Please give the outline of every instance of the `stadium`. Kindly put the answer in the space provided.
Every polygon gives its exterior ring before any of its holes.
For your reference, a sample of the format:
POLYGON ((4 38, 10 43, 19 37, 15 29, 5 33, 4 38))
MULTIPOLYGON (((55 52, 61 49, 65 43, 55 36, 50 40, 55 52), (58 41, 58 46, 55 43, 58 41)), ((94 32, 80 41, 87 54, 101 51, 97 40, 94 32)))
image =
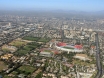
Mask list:
POLYGON ((71 45, 63 42, 59 42, 55 44, 55 47, 59 50, 70 52, 83 52, 83 46, 81 44, 71 45))

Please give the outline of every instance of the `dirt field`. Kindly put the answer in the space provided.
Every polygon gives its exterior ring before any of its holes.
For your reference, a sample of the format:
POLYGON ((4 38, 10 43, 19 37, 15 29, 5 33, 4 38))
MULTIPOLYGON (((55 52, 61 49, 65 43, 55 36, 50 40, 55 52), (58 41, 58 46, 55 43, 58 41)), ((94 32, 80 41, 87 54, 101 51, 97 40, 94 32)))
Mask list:
POLYGON ((4 64, 4 62, 0 61, 0 71, 2 71, 2 70, 7 68, 7 65, 4 64))

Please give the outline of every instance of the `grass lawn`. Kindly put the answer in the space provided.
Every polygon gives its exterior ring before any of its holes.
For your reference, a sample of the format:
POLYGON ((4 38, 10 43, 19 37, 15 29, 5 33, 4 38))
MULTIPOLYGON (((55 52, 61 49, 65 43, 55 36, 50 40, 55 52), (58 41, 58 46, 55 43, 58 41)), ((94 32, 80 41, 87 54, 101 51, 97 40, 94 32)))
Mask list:
POLYGON ((19 55, 24 55, 28 53, 28 51, 26 50, 18 50, 17 53, 18 51, 19 55))
POLYGON ((41 45, 35 42, 31 42, 33 43, 29 43, 18 50, 17 53, 20 55, 24 55, 33 50, 36 49, 36 48, 41 46, 41 45))
POLYGON ((64 47, 63 48, 69 49, 73 49, 75 48, 69 47, 64 47))
POLYGON ((86 61, 77 60, 73 60, 73 63, 79 65, 91 65, 91 64, 86 62, 86 61))
POLYGON ((27 36, 22 39, 26 40, 35 41, 37 41, 41 38, 39 37, 35 37, 27 36))
POLYGON ((10 74, 17 75, 17 73, 18 72, 14 71, 10 74))
POLYGON ((26 74, 30 73, 30 74, 34 72, 35 68, 31 66, 27 65, 25 65, 20 67, 19 66, 19 70, 24 73, 26 74))
POLYGON ((44 42, 45 43, 50 41, 50 39, 49 38, 45 38, 35 37, 27 36, 23 38, 24 40, 35 41, 40 42, 44 42))
POLYGON ((11 77, 6 75, 2 78, 14 78, 16 77, 11 77))
POLYGON ((16 40, 15 40, 10 43, 9 44, 13 46, 20 47, 27 44, 27 42, 16 40))
POLYGON ((44 50, 44 52, 53 52, 50 50, 44 50))
POLYGON ((50 41, 50 39, 48 38, 42 38, 37 41, 39 42, 44 42, 45 43, 50 41))
POLYGON ((30 51, 35 48, 32 46, 32 47, 28 45, 27 45, 22 48, 25 50, 30 51))
POLYGON ((10 49, 8 48, 2 48, 2 51, 5 52, 10 52, 10 49))

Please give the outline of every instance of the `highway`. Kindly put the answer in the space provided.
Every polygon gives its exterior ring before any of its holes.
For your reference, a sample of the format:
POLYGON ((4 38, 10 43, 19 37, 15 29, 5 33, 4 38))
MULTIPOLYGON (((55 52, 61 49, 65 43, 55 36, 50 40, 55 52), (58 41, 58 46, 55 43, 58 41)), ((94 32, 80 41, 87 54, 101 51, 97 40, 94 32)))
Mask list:
POLYGON ((100 56, 99 43, 98 34, 99 33, 95 34, 95 38, 96 48, 96 61, 97 69, 97 73, 95 77, 96 78, 101 78, 102 76, 102 67, 101 63, 100 56))

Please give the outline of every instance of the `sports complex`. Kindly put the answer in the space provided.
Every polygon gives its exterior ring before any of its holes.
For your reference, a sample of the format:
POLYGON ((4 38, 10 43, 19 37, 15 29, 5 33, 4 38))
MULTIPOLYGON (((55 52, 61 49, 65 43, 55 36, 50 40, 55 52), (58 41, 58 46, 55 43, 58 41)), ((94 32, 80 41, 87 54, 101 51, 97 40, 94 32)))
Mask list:
POLYGON ((59 50, 70 52, 83 52, 83 46, 80 44, 71 45, 63 42, 59 42, 55 44, 55 47, 59 50))

